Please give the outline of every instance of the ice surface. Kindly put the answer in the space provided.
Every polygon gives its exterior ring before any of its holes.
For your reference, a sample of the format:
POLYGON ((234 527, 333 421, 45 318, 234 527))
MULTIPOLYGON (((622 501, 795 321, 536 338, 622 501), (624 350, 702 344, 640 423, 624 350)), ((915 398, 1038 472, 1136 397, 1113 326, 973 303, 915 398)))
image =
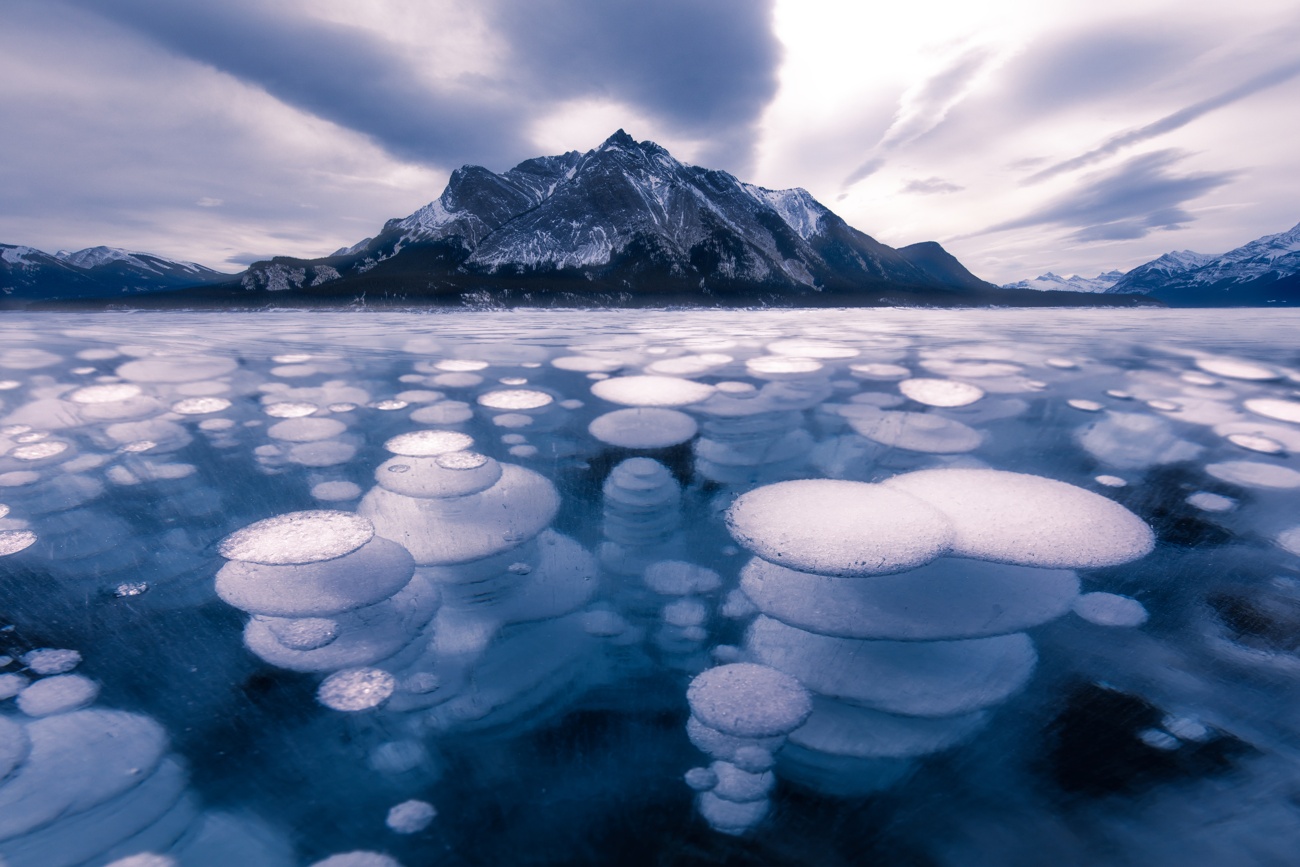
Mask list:
POLYGON ((490 864, 756 863, 1003 864, 1284 864, 1300 842, 1294 819, 1300 635, 1300 421, 1294 316, 1223 310, 1209 321, 1176 311, 966 312, 850 312, 360 314, 76 315, 12 312, 0 324, 0 796, 0 857, 13 867, 160 859, 184 867, 293 867, 328 858, 490 864), (789 689, 706 689, 735 665, 767 672, 789 689))

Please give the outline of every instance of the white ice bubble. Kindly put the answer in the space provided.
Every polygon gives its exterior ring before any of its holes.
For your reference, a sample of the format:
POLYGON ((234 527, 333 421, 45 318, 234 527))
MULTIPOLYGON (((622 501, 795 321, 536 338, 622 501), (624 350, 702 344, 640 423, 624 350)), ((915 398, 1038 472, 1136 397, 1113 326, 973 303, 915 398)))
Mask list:
POLYGON ((1232 357, 1204 357, 1195 360, 1196 366, 1209 373, 1226 378, 1255 381, 1266 381, 1279 378, 1280 374, 1275 370, 1265 366, 1232 357))
POLYGON ((751 663, 736 663, 708 669, 693 679, 687 691, 687 698, 693 716, 705 725, 719 732, 736 737, 761 738, 786 734, 801 725, 812 711, 811 696, 799 681, 789 675, 775 669, 751 663))
POLYGON ((335 437, 347 430, 347 425, 336 419, 326 418, 303 417, 286 419, 270 426, 267 430, 267 435, 271 438, 280 441, 298 443, 315 442, 335 437))
POLYGON ((1051 367, 1066 370, 1075 369, 1079 366, 1075 361, 1064 358, 1055 357, 1046 359, 1045 364, 1051 367))
POLYGON ((144 392, 140 386, 130 383, 111 383, 84 387, 74 391, 67 397, 77 404, 90 405, 123 401, 140 396, 144 392))
POLYGON ((317 697, 321 704, 338 711, 353 712, 366 710, 380 706, 393 694, 397 683, 392 674, 377 668, 352 668, 336 672, 325 679, 317 691, 317 697))
POLYGON ((1231 511, 1236 505, 1236 501, 1228 497, 1208 492, 1200 491, 1188 496, 1185 501, 1199 510, 1210 512, 1224 512, 1231 511))
POLYGON ((1119 504, 1096 493, 1049 478, 995 470, 955 469, 924 470, 887 479, 883 485, 910 494, 935 508, 952 523, 952 556, 1062 569, 1096 568, 1129 562, 1151 552, 1155 541, 1153 532, 1142 520, 1119 504))
POLYGON ((468 359, 446 359, 437 362, 434 366, 437 370, 451 372, 471 372, 485 369, 490 366, 487 361, 468 359))
POLYGON ((1181 740, 1193 742, 1202 742, 1208 739, 1211 734, 1210 728, 1194 717, 1170 715, 1164 717, 1161 724, 1164 729, 1181 740))
POLYGON ((171 856, 150 852, 135 853, 113 861, 106 867, 181 867, 180 862, 171 856))
POLYGON ((261 616, 260 619, 280 644, 289 649, 303 651, 314 650, 327 646, 336 640, 340 633, 340 626, 337 620, 329 618, 278 618, 261 616))
POLYGON ((1277 537, 1277 543, 1285 550, 1297 556, 1300 556, 1300 525, 1282 532, 1277 537))
POLYGON ((429 457, 409 457, 399 455, 384 462, 375 471, 375 479, 384 489, 410 497, 433 498, 458 497, 485 491, 501 479, 502 469, 499 463, 481 454, 464 451, 456 451, 429 457))
POLYGON ((1207 465, 1205 469, 1207 474, 1220 480, 1245 487, 1261 489, 1289 489, 1300 488, 1300 472, 1285 466, 1254 461, 1226 461, 1207 465))
POLYGON ((388 811, 386 822, 387 826, 396 833, 405 834, 414 834, 422 831, 429 826, 437 814, 436 809, 428 802, 412 799, 396 805, 388 811))
POLYGON ((804 726, 791 734, 791 743, 839 759, 843 757, 868 758, 901 758, 927 755, 958 744, 983 727, 989 716, 985 710, 949 717, 926 717, 902 716, 856 706, 816 695, 813 700, 813 712, 804 726))
POLYGON ((914 641, 862 640, 818 635, 760 615, 748 629, 746 647, 757 661, 790 674, 813 692, 875 709, 908 716, 943 717, 968 713, 996 704, 1022 688, 1032 674, 1037 658, 1031 639, 1023 633, 952 641, 914 641))
POLYGON ((1178 749, 1181 745, 1175 737, 1167 732, 1157 729, 1146 729, 1138 733, 1137 738, 1147 746, 1163 751, 1170 751, 1178 749))
POLYGON ((37 534, 29 530, 7 530, 0 530, 0 557, 14 554, 25 550, 37 541, 37 534))
POLYGON ((171 410, 182 415, 200 415, 223 411, 232 405, 230 400, 219 397, 192 397, 180 400, 171 405, 171 410))
POLYGON ((1097 475, 1094 479, 1097 483, 1107 487, 1113 487, 1115 488, 1124 487, 1128 484, 1123 478, 1112 475, 1097 475))
POLYGON ((395 411, 407 408, 410 404, 406 401, 395 399, 385 399, 369 404, 373 408, 382 411, 395 411))
POLYGON ((453 431, 431 430, 421 430, 398 435, 387 440, 383 445, 386 450, 397 455, 413 457, 432 457, 452 452, 467 450, 473 445, 473 438, 468 435, 453 431))
POLYGON ((60 356, 48 351, 33 347, 11 348, 0 351, 0 367, 19 370, 33 370, 53 365, 63 360, 60 356))
POLYGON ((635 407, 610 412, 595 418, 587 429, 593 437, 607 444, 630 449, 653 449, 670 447, 692 439, 698 431, 698 424, 692 417, 676 410, 651 407, 635 407))
POLYGON ((847 419, 852 429, 862 436, 879 444, 922 453, 943 454, 959 454, 974 450, 984 441, 980 432, 958 421, 934 414, 894 411, 877 411, 870 406, 854 404, 840 410, 847 419))
POLYGON ((859 579, 848 579, 796 571, 754 557, 741 571, 741 590, 765 614, 787 624, 824 635, 848 638, 901 640, 930 640, 983 637, 1013 633, 1046 623, 1068 613, 1079 591, 1079 579, 1074 572, 942 557, 911 571, 859 579))
POLYGON ((671 560, 664 560, 653 563, 645 569, 643 578, 647 586, 659 593, 666 595, 679 596, 710 593, 721 587, 721 579, 718 573, 706 567, 685 561, 671 560))
POLYGON ((338 480, 318 483, 311 488, 311 495, 316 499, 328 502, 338 502, 352 500, 361 496, 362 490, 359 485, 349 481, 338 480))
POLYGON ((461 401, 451 401, 445 400, 436 404, 419 408, 410 414, 410 419, 419 424, 451 425, 460 424, 468 421, 473 418, 473 411, 469 404, 461 401))
POLYGON ((601 358, 593 356, 564 356, 552 360, 551 364, 558 369, 570 371, 587 373, 594 372, 611 372, 624 366, 624 362, 619 360, 601 358))
POLYGON ((23 663, 34 673, 44 676, 66 673, 74 669, 82 660, 81 654, 77 650, 66 649, 42 648, 28 652, 22 656, 23 663))
POLYGON ((56 440, 48 440, 18 447, 11 450, 9 456, 18 460, 35 462, 55 457, 69 450, 71 446, 68 442, 56 440))
POLYGON ((226 559, 271 565, 303 564, 331 560, 358 550, 374 537, 374 526, 367 520, 353 513, 325 510, 315 510, 288 513, 259 521, 226 537, 219 546, 219 553, 226 559))
POLYGON ((708 399, 716 390, 712 386, 681 378, 645 375, 612 378, 596 382, 591 388, 593 394, 609 402, 631 406, 656 407, 673 407, 694 404, 708 399))
POLYGON ((337 854, 313 863, 310 867, 402 867, 401 863, 389 856, 377 852, 357 850, 345 853, 337 854))
POLYGON ((1244 401, 1243 406, 1249 411, 1265 417, 1292 423, 1300 424, 1300 401, 1271 398, 1257 398, 1244 401))
POLYGON ((320 408, 314 403, 299 401, 279 401, 265 405, 263 409, 264 413, 272 417, 286 419, 300 418, 310 416, 317 412, 320 408))
POLYGON ((894 380, 904 380, 911 375, 911 371, 900 364, 886 364, 881 361, 870 361, 870 363, 854 364, 849 364, 849 372, 861 380, 878 380, 882 382, 890 382, 894 380))
POLYGON ((14 673, 5 673, 0 675, 0 700, 9 699, 19 694, 22 690, 28 686, 29 680, 24 676, 14 673))
POLYGON ((1215 425, 1213 432, 1239 445, 1243 444, 1240 437, 1257 438, 1272 441, 1286 451, 1300 453, 1300 430, 1281 424, 1259 421, 1245 421, 1227 422, 1215 425))
POLYGON ((696 791, 707 791, 717 785, 718 779, 716 774, 711 769, 700 767, 690 769, 683 777, 688 787, 696 791))
POLYGON ((1075 409, 1086 412, 1097 412, 1103 409, 1103 405, 1095 401, 1084 399, 1069 399, 1066 404, 1075 409))
POLYGON ((861 350, 847 345, 815 340, 799 339, 787 339, 770 342, 765 348, 771 355, 800 357, 820 359, 840 359, 857 357, 861 350))
POLYGON ((1103 592, 1093 592, 1079 596, 1074 603, 1073 610, 1078 616, 1091 623, 1102 626, 1125 627, 1137 627, 1148 621, 1148 614, 1144 606, 1136 600, 1126 596, 1103 592))
POLYGON ((754 357, 746 360, 745 365, 748 372, 761 378, 765 378, 816 373, 824 368, 823 363, 813 358, 770 355, 754 357))
POLYGON ((901 393, 916 402, 935 407, 959 407, 971 404, 981 399, 985 393, 983 389, 967 383, 951 380, 923 378, 904 379, 897 384, 901 393))
POLYGON ((18 709, 30 717, 39 717, 71 711, 91 704, 99 693, 99 685, 92 680, 77 674, 65 674, 41 679, 30 685, 17 696, 18 709))
POLYGON ((1181 409, 1180 404, 1173 401, 1160 399, 1152 399, 1146 401, 1146 405, 1156 410, 1164 412, 1175 412, 1181 409))
POLYGON ((128 362, 117 368, 116 374, 126 381, 170 384, 215 379, 230 373, 238 368, 238 362, 234 359, 211 356, 160 356, 143 358, 128 362))
POLYGON ((946 552, 953 539, 953 529, 943 513, 914 496, 886 487, 859 482, 823 479, 783 482, 758 488, 739 497, 727 513, 727 525, 736 541, 768 561, 801 571, 835 575, 868 575, 892 573, 914 568, 946 552))
POLYGON ((1244 449, 1265 454, 1280 454, 1288 450, 1282 443, 1274 439, 1254 433, 1232 433, 1227 435, 1226 439, 1233 444, 1244 449))

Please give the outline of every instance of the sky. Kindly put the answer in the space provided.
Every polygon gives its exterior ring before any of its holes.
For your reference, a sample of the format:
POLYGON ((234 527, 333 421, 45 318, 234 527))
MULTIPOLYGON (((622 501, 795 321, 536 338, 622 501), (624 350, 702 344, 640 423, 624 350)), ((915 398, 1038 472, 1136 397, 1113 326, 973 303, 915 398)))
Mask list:
POLYGON ((1000 284, 1052 271, 1065 276, 1129 269, 1174 249, 1217 254, 1300 221, 1300 6, 1292 0, 1015 0, 872 2, 830 0, 294 0, 5 0, 0 82, 0 241, 54 251, 108 244, 233 271, 271 255, 321 256, 375 234, 387 219, 408 215, 440 194, 452 169, 471 162, 500 172, 529 157, 594 148, 616 129, 662 144, 678 158, 772 188, 803 187, 855 227, 892 246, 936 239, 980 277, 1000 284))

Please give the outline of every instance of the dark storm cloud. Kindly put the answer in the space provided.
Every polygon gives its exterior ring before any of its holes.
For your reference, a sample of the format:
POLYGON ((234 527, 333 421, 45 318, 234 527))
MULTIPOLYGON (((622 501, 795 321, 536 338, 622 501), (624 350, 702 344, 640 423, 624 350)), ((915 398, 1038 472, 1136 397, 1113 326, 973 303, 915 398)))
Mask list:
POLYGON ((497 0, 484 8, 512 54, 506 78, 465 81, 440 87, 424 83, 401 51, 365 31, 311 19, 290 5, 234 0, 177 3, 172 0, 68 0, 145 35, 175 53, 206 64, 265 90, 281 101, 368 136, 401 159, 442 166, 473 162, 499 167, 532 154, 524 134, 531 120, 565 99, 602 94, 631 104, 675 130, 713 143, 714 148, 741 160, 747 156, 754 122, 775 93, 779 47, 771 31, 771 2, 670 0, 661 4, 612 0, 497 0))
POLYGON ((1227 106, 1300 75, 1300 59, 1261 73, 1240 84, 1184 108, 1147 125, 1115 135, 1098 147, 1076 157, 1057 163, 1027 178, 1024 183, 1033 183, 1095 163, 1131 146, 1178 129, 1213 111, 1227 106))
POLYGON ((506 38, 535 99, 601 95, 634 105, 686 136, 708 140, 704 165, 747 161, 756 121, 776 92, 780 47, 772 31, 772 0, 659 0, 494 0, 490 12, 497 34, 506 38))
POLYGON ((1075 229, 1070 238, 1080 242, 1141 238, 1156 229, 1175 229, 1193 221, 1194 217, 1182 207, 1186 203, 1232 180, 1235 172, 1208 172, 1180 175, 1169 170, 1186 156, 1180 151, 1169 149, 1146 154, 1131 159, 1111 171, 1095 173, 1083 179, 1077 188, 1027 216, 993 226, 979 234, 1043 225, 1056 225, 1075 229))

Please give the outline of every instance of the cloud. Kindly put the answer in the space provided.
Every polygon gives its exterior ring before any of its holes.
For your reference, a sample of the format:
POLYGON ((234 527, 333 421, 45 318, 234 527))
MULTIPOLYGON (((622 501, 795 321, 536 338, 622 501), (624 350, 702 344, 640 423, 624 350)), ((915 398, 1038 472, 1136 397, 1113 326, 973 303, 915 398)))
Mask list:
POLYGON ((1205 172, 1182 175, 1175 174, 1169 170, 1188 155, 1173 148, 1135 156, 1114 169, 1085 176, 1075 189, 1026 216, 998 224, 976 234, 985 234, 1042 225, 1056 225, 1075 229, 1068 238, 1080 242, 1138 239, 1157 229, 1177 229, 1195 220, 1183 205, 1233 180, 1236 172, 1205 172))
POLYGON ((1300 59, 1268 70, 1244 82, 1163 117, 1152 123, 1113 136, 1096 148, 1073 158, 1057 163, 1026 178, 1023 183, 1030 184, 1098 162, 1124 149, 1180 128, 1213 111, 1227 106, 1300 75, 1300 59))
POLYGON ((533 154, 526 133, 530 120, 574 96, 605 94, 643 110, 675 130, 711 140, 719 150, 747 160, 752 125, 775 92, 779 45, 770 30, 770 2, 723 0, 702 4, 686 0, 651 3, 614 0, 491 0, 476 8, 494 27, 493 36, 504 41, 507 57, 499 72, 434 80, 422 72, 419 57, 375 32, 313 18, 309 3, 266 4, 255 0, 185 3, 170 0, 67 0, 144 35, 178 55, 203 63, 262 89, 291 106, 372 138, 395 157, 445 168, 469 162, 500 168, 533 154))
POLYGON ((916 140, 941 124, 951 110, 965 98, 973 86, 993 65, 997 58, 996 53, 982 46, 966 51, 937 73, 922 80, 903 94, 891 123, 873 149, 870 156, 845 178, 842 187, 848 187, 875 173, 883 166, 887 153, 916 140))
POLYGON ((207 208, 218 207, 224 204, 224 200, 223 199, 204 196, 198 199, 195 204, 201 207, 207 208))
POLYGON ((914 179, 908 182, 902 189, 902 193, 929 194, 939 194, 957 192, 966 188, 938 177, 931 177, 924 179, 914 179))

